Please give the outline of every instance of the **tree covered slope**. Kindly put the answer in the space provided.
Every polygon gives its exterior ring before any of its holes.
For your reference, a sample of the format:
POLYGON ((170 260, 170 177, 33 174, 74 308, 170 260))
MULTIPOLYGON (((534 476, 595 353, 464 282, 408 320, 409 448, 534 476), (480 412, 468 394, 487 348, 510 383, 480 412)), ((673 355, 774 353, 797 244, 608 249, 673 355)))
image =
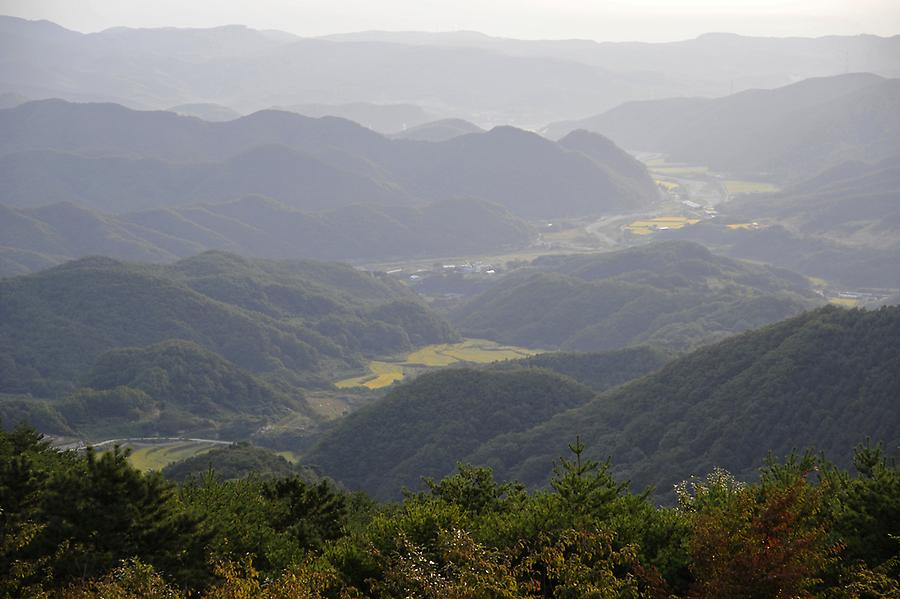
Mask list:
POLYGON ((900 306, 868 312, 827 307, 702 348, 662 366, 662 361, 631 368, 634 379, 619 386, 621 362, 648 359, 644 349, 593 355, 548 354, 483 370, 457 369, 428 375, 396 388, 380 401, 338 423, 303 459, 353 488, 362 488, 381 497, 395 497, 402 485, 415 487, 420 476, 444 476, 460 461, 491 467, 500 480, 518 480, 532 486, 544 485, 555 461, 577 434, 587 446, 587 457, 612 460, 614 475, 620 480, 631 480, 633 488, 654 487, 657 500, 671 501, 672 484, 720 466, 743 478, 752 478, 769 451, 784 455, 810 446, 843 464, 861 438, 871 437, 893 447, 900 441, 900 417, 896 409, 900 383, 900 306), (595 378, 598 395, 541 368, 522 370, 523 366, 546 366, 595 378))
POLYGON ((363 356, 408 351, 416 346, 458 339, 448 324, 417 300, 412 292, 385 276, 358 271, 346 265, 305 261, 284 262, 247 260, 231 254, 210 252, 166 266, 127 264, 107 258, 86 258, 34 274, 0 280, 0 393, 20 395, 0 402, 9 417, 14 403, 21 414, 23 393, 53 402, 65 401, 80 389, 109 394, 129 389, 129 402, 135 403, 135 419, 173 423, 158 428, 182 430, 236 415, 264 418, 291 408, 303 408, 301 388, 325 385, 332 372, 361 366, 363 356))
POLYGON ((900 390, 900 308, 892 307, 868 312, 827 307, 700 349, 665 366, 658 372, 605 393, 581 407, 561 414, 530 430, 494 439, 464 459, 493 467, 499 478, 515 478, 534 485, 546 482, 546 469, 574 435, 580 434, 593 458, 611 457, 618 477, 631 480, 636 488, 652 484, 660 497, 670 492, 672 484, 690 476, 709 472, 716 464, 742 477, 749 477, 769 451, 785 455, 792 450, 813 447, 835 460, 843 461, 860 439, 868 436, 894 447, 900 440, 900 412, 896 409, 900 390))
POLYGON ((661 367, 667 359, 661 353, 644 348, 595 354, 544 354, 525 359, 500 362, 482 369, 460 368, 427 374, 390 391, 386 397, 342 420, 304 458, 304 462, 316 465, 326 474, 353 488, 364 489, 380 497, 396 497, 402 486, 416 488, 422 476, 441 477, 451 472, 459 460, 490 439, 506 433, 528 429, 562 411, 584 404, 592 398, 595 391, 605 390, 661 367))
POLYGON ((681 351, 744 330, 767 324, 798 313, 817 303, 807 281, 794 273, 714 255, 698 244, 683 242, 665 242, 603 254, 540 257, 529 268, 516 271, 454 311, 453 319, 461 331, 481 331, 480 335, 521 345, 583 351, 607 350, 648 343, 681 351))

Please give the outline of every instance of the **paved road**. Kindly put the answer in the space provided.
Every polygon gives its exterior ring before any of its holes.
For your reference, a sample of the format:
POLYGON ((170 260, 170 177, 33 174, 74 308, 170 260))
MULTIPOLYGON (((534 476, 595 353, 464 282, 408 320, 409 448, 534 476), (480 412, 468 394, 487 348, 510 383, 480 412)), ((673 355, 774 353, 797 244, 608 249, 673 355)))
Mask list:
POLYGON ((89 445, 95 448, 98 448, 117 444, 122 445, 128 443, 150 443, 173 442, 198 442, 222 445, 232 445, 233 442, 220 440, 197 438, 171 437, 140 437, 136 438, 128 438, 112 439, 91 443, 86 443, 82 441, 68 443, 57 446, 59 450, 80 449, 89 445))

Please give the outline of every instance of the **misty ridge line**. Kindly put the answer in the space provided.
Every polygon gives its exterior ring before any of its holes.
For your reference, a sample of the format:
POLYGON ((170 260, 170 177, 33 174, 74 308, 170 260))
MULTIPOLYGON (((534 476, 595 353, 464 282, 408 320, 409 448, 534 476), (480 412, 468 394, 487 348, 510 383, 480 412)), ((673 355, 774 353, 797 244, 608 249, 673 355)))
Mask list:
MULTIPOLYGON (((9 35, 4 47, 10 60, 0 67, 0 77, 9 91, 33 98, 58 97, 79 101, 111 101, 138 108, 166 109, 186 104, 213 103, 242 115, 270 107, 332 107, 332 111, 353 103, 417 106, 433 120, 454 116, 484 127, 507 123, 535 130, 555 121, 596 114, 627 101, 689 96, 715 97, 750 88, 773 88, 811 77, 836 75, 849 71, 868 71, 892 78, 900 74, 900 37, 751 38, 727 34, 710 34, 682 42, 628 43, 511 40, 464 34, 361 33, 302 39, 290 35, 235 26, 206 29, 113 29, 83 35, 49 23, 3 17, 0 29, 9 35), (26 62, 17 67, 17 56, 26 62)), ((426 122, 418 113, 383 123, 357 115, 352 119, 389 134, 426 122)))

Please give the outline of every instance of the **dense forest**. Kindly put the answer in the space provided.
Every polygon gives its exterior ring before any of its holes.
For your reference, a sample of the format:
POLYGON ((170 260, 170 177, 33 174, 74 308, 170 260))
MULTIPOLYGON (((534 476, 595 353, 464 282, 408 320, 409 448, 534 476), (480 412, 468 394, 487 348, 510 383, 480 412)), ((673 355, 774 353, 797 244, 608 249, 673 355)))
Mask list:
POLYGON ((464 335, 478 333, 507 343, 572 351, 610 350, 632 345, 650 344, 681 351, 748 329, 780 320, 814 306, 818 300, 807 281, 794 273, 717 256, 699 244, 682 242, 663 242, 609 253, 537 258, 528 269, 518 269, 481 294, 457 308, 451 316, 454 323, 464 335))
POLYGON ((209 473, 175 486, 157 473, 142 474, 130 467, 122 451, 76 453, 55 451, 30 428, 0 433, 0 488, 5 506, 0 518, 0 593, 15 597, 216 598, 263 597, 509 597, 891 597, 900 594, 897 538, 900 519, 900 470, 878 446, 862 445, 856 449, 851 473, 811 454, 793 454, 781 462, 771 459, 761 468, 757 483, 747 484, 718 469, 680 485, 674 507, 657 507, 610 474, 609 464, 587 459, 583 443, 575 438, 570 454, 556 461, 545 489, 529 492, 515 482, 495 482, 490 470, 461 465, 457 473, 438 481, 426 480, 426 491, 408 494, 401 503, 377 505, 360 494, 349 494, 326 481, 308 482, 296 476, 223 480, 209 473))

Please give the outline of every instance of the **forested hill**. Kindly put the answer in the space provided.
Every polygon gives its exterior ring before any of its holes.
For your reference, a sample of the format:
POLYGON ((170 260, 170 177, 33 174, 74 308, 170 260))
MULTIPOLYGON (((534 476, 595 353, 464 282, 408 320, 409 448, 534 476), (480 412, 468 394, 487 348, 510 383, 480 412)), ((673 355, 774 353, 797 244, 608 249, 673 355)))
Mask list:
POLYGON ((805 278, 790 272, 718 256, 698 244, 686 242, 665 242, 603 254, 540 257, 528 268, 515 271, 486 291, 458 308, 451 317, 462 331, 478 331, 478 335, 520 345, 582 351, 618 349, 629 345, 652 344, 680 351, 791 316, 816 305, 818 301, 805 278))
POLYGON ((750 477, 768 453, 783 454, 810 446, 843 463, 854 445, 867 436, 895 448, 900 441, 900 412, 897 407, 900 373, 900 307, 866 311, 827 307, 706 347, 668 364, 660 371, 606 393, 581 407, 561 414, 528 431, 498 437, 463 459, 493 467, 499 479, 518 479, 530 484, 546 483, 546 469, 577 433, 581 435, 592 457, 603 459, 611 455, 617 477, 631 480, 634 489, 653 484, 659 496, 667 495, 675 482, 722 466, 740 477, 750 477))
POLYGON ((513 369, 525 367, 545 369, 570 378, 597 391, 604 391, 653 371, 663 366, 672 356, 665 352, 655 348, 637 347, 611 351, 574 353, 564 352, 546 352, 522 359, 495 363, 491 367, 495 369, 513 369))
POLYGON ((452 369, 421 376, 392 390, 386 397, 340 421, 304 459, 350 487, 364 489, 379 497, 397 497, 402 487, 418 488, 421 476, 441 477, 450 473, 458 461, 489 440, 499 435, 532 427, 557 413, 583 404, 593 397, 593 391, 602 391, 657 369, 665 363, 667 357, 654 350, 638 348, 597 354, 545 354, 524 359, 496 363, 486 369, 452 369))
MULTIPOLYGON (((210 252, 166 266, 121 263, 107 258, 86 258, 31 275, 0 279, 0 393, 28 393, 40 398, 59 399, 83 385, 104 389, 130 385, 155 396, 143 383, 153 379, 173 346, 166 351, 106 353, 125 348, 140 348, 172 340, 191 341, 192 356, 181 355, 179 368, 199 368, 214 358, 214 370, 236 367, 259 376, 290 383, 289 387, 319 385, 336 369, 359 367, 363 356, 408 351, 418 345, 451 341, 458 338, 448 324, 417 300, 412 291, 382 275, 358 271, 346 265, 306 261, 284 262, 247 260, 231 254, 210 252), (107 367, 122 360, 145 372, 126 376, 128 369, 107 367), (108 371, 101 384, 88 376, 97 369, 108 371), (197 360, 199 350, 210 359, 197 360)), ((184 402, 200 401, 185 389, 183 397, 162 387, 157 395, 184 409, 184 402)), ((208 380, 202 370, 180 374, 180 380, 191 385, 208 380)), ((216 402, 237 401, 239 387, 229 382, 230 397, 215 397, 216 402)), ((259 404, 248 395, 248 404, 259 404)))

